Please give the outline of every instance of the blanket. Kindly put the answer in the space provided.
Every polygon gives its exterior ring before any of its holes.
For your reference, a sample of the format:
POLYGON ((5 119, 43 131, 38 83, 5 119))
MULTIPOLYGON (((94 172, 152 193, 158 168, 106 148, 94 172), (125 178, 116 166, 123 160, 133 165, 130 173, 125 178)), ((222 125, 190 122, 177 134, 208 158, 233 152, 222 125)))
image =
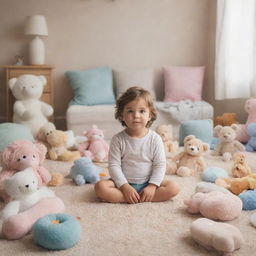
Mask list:
POLYGON ((201 101, 181 100, 183 101, 173 102, 163 102, 157 101, 156 104, 156 108, 159 110, 170 114, 173 119, 181 123, 188 120, 192 120, 205 119, 210 116, 213 116, 213 109, 212 105, 211 105, 205 101, 201 101))

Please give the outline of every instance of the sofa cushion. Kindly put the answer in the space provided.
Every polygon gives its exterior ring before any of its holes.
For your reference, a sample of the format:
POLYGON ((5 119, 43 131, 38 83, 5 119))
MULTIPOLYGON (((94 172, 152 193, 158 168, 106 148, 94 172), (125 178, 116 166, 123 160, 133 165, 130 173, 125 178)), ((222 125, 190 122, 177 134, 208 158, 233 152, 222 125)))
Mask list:
POLYGON ((164 78, 164 86, 165 90, 164 101, 167 102, 178 101, 188 99, 196 101, 200 101, 202 97, 202 92, 204 73, 204 66, 196 67, 177 67, 167 66, 163 68, 164 78))
POLYGON ((153 97, 156 98, 154 87, 154 71, 149 69, 139 70, 116 69, 115 69, 114 68, 113 72, 115 88, 116 88, 116 96, 118 97, 122 94, 129 88, 133 86, 138 86, 142 87, 150 92, 153 97))
POLYGON ((113 88, 113 83, 112 70, 108 67, 99 67, 99 68, 84 70, 86 71, 69 71, 65 72, 65 74, 69 80, 70 85, 73 89, 74 97, 70 104, 71 105, 87 105, 110 104, 115 104, 115 98, 113 88))

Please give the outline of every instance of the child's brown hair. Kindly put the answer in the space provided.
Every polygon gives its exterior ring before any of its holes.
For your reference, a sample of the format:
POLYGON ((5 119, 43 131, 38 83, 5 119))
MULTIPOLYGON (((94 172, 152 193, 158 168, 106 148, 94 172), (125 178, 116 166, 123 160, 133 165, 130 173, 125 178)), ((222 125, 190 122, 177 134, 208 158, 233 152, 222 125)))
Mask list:
POLYGON ((115 113, 115 118, 120 121, 123 126, 127 126, 126 125, 124 121, 122 121, 123 112, 126 105, 130 102, 139 98, 143 98, 146 102, 148 106, 150 111, 150 115, 151 119, 150 119, 145 127, 149 128, 156 119, 157 117, 157 113, 155 107, 154 108, 153 98, 149 92, 143 88, 138 86, 134 86, 127 89, 117 100, 115 108, 116 108, 115 113))

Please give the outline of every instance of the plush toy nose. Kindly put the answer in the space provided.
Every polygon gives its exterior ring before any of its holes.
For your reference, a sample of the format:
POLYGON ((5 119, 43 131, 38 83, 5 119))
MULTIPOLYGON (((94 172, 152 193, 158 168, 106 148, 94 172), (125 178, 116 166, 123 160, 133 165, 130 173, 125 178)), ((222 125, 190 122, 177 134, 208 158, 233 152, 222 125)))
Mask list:
POLYGON ((26 188, 30 187, 29 186, 29 184, 25 185, 26 188))

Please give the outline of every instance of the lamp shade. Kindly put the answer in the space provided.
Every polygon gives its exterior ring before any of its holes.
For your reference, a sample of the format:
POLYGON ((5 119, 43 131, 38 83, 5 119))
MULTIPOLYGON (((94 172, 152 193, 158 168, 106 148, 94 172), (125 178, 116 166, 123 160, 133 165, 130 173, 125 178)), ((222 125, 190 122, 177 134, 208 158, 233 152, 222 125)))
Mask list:
POLYGON ((34 15, 32 16, 27 16, 25 25, 24 34, 27 35, 32 35, 47 36, 48 34, 48 30, 45 17, 41 15, 34 15))

